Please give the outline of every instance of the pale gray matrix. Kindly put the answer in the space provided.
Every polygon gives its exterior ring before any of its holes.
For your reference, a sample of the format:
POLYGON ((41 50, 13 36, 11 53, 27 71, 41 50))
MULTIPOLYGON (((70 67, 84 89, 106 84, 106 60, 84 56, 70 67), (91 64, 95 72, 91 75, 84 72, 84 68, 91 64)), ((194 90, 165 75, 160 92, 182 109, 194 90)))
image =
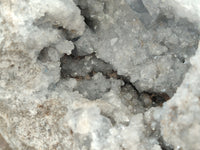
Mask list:
POLYGON ((200 0, 194 0, 60 0, 0 0, 0 107, 0 150, 199 150, 200 144, 200 50, 199 46, 200 32, 200 0))

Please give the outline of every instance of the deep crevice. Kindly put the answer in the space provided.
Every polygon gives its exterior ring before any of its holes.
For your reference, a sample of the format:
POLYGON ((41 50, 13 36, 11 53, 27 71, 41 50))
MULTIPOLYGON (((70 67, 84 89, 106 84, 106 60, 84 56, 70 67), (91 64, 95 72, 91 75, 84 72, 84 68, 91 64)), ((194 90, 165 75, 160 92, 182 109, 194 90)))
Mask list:
POLYGON ((150 107, 155 107, 159 106, 161 107, 163 103, 170 99, 170 97, 165 93, 159 93, 146 91, 140 92, 139 91, 134 85, 134 84, 130 82, 130 77, 127 77, 122 75, 118 75, 117 70, 116 72, 113 68, 106 72, 104 70, 100 70, 96 71, 97 70, 93 69, 89 72, 88 72, 84 75, 79 75, 75 76, 73 72, 70 75, 71 70, 66 71, 68 70, 63 69, 63 63, 69 59, 73 61, 78 64, 79 62, 87 57, 93 57, 98 60, 102 62, 106 65, 110 65, 110 64, 100 59, 97 59, 95 53, 92 53, 88 55, 82 56, 78 56, 75 49, 74 48, 71 55, 67 55, 65 54, 61 59, 61 78, 65 79, 68 78, 73 78, 77 80, 77 81, 86 80, 91 80, 91 79, 94 75, 98 73, 102 73, 105 78, 108 79, 115 78, 113 79, 121 80, 125 83, 124 84, 121 88, 122 88, 127 85, 130 85, 136 92, 138 96, 138 100, 142 101, 143 100, 139 98, 142 92, 148 95, 152 102, 152 106, 150 107))
POLYGON ((170 145, 165 143, 163 138, 161 136, 158 140, 160 146, 162 150, 174 150, 174 148, 170 145))
POLYGON ((163 104, 164 103, 170 99, 169 95, 165 93, 161 93, 151 92, 142 92, 144 93, 148 95, 149 95, 149 97, 152 101, 152 107, 162 106, 163 104))
POLYGON ((89 14, 90 14, 90 12, 88 8, 83 8, 79 5, 77 5, 81 11, 81 14, 84 18, 86 24, 89 28, 91 31, 96 32, 98 30, 98 26, 99 22, 97 19, 91 18, 89 14))

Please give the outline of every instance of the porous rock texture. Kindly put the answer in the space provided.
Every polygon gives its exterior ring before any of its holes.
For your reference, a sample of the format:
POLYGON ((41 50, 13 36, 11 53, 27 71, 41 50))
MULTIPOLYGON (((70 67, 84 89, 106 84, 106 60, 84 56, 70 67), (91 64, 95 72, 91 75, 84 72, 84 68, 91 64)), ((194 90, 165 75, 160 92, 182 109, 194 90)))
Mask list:
POLYGON ((0 122, 0 150, 10 149, 19 150, 130 150, 198 150, 200 134, 200 98, 200 47, 197 51, 199 40, 199 9, 200 3, 196 0, 192 1, 186 0, 105 0, 42 0, 0 0, 0 122))

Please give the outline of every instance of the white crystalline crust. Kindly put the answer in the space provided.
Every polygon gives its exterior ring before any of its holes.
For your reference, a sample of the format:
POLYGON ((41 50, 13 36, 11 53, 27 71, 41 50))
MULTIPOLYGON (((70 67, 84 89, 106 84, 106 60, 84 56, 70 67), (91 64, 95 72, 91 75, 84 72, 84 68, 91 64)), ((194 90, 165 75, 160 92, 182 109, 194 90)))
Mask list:
POLYGON ((28 147, 38 149, 53 149, 57 143, 59 143, 67 148, 71 149, 70 140, 69 128, 62 129, 56 125, 56 119, 65 114, 67 108, 63 107, 68 104, 58 104, 64 102, 62 99, 72 99, 65 97, 68 95, 60 96, 63 94, 52 93, 48 96, 48 89, 50 85, 54 85, 60 78, 60 58, 65 51, 69 55, 74 47, 70 41, 67 41, 61 32, 57 27, 61 27, 70 32, 76 37, 81 35, 84 31, 85 26, 83 17, 80 15, 80 11, 76 6, 72 0, 65 1, 59 0, 51 2, 47 0, 42 1, 30 1, 22 0, 18 1, 14 0, 1 1, 0 19, 1 23, 0 29, 2 34, 0 36, 1 41, 0 44, 1 49, 0 62, 0 101, 1 105, 0 112, 1 127, 0 132, 13 149, 25 149, 28 147), (50 60, 44 63, 37 60, 39 52, 45 47, 49 47, 48 55, 50 60), (42 117, 44 115, 48 118, 42 117), (54 108, 50 108, 54 105, 54 108), (60 99, 59 96, 63 97, 60 99), (49 114, 54 112, 54 114, 49 114))
POLYGON ((0 0, 0 112, 0 134, 9 145, 10 149, 19 150, 29 149, 34 150, 117 150, 160 150, 164 148, 169 148, 188 150, 195 150, 199 148, 200 128, 200 103, 199 98, 200 94, 200 49, 195 53, 198 39, 198 34, 188 21, 173 20, 173 7, 178 8, 178 12, 185 12, 181 16, 188 17, 188 11, 195 16, 191 21, 199 22, 199 1, 190 2, 186 0, 182 1, 177 0, 165 2, 161 0, 152 1, 152 6, 147 0, 143 0, 144 6, 142 12, 135 7, 128 7, 133 3, 139 3, 135 0, 128 0, 128 4, 123 0, 53 0, 0 0), (161 107, 155 107, 149 108, 152 100, 147 95, 143 94, 146 99, 142 102, 142 96, 138 97, 139 92, 149 91, 166 93, 172 96, 179 84, 180 86, 173 97, 161 107), (70 55, 75 51, 79 57, 68 57, 64 60, 63 55, 70 55), (60 79, 61 66, 66 75, 67 79, 60 79), (191 66, 182 83, 182 79, 190 66, 190 57, 195 54, 191 60, 191 66), (161 9, 167 19, 159 18, 161 9), (61 56, 66 63, 60 62, 61 56), (88 76, 92 71, 93 77, 88 76), (133 88, 133 83, 138 90, 133 88), (148 104, 148 109, 143 107, 148 104), (90 55, 95 53, 96 56, 90 55))
POLYGON ((200 118, 198 114, 200 113, 200 102, 199 98, 200 94, 200 86, 199 88, 200 82, 200 65, 199 67, 200 61, 199 63, 200 57, 200 50, 199 48, 196 54, 191 60, 192 67, 191 67, 189 71, 186 75, 184 80, 182 84, 178 89, 176 93, 170 101, 165 104, 162 111, 161 128, 162 134, 165 140, 171 144, 175 146, 175 148, 184 149, 189 150, 198 149, 200 145, 199 141, 200 135, 199 133, 200 129, 200 118))
POLYGON ((182 17, 186 17, 190 20, 197 23, 199 26, 200 16, 200 4, 198 0, 192 0, 194 1, 186 0, 169 0, 168 4, 171 5, 178 14, 178 15, 182 17))

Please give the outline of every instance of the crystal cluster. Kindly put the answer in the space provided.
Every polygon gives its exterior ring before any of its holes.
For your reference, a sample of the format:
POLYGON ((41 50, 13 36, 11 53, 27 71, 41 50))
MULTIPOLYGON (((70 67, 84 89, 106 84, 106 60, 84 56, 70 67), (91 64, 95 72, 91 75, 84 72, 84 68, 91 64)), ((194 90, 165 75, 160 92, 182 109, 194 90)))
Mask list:
POLYGON ((200 49, 198 49, 199 38, 200 4, 197 0, 192 1, 188 0, 82 0, 42 0, 0 0, 0 8, 0 55, 0 150, 10 149, 29 150, 123 150, 199 150, 200 126, 200 103, 199 99, 200 87, 200 49))

